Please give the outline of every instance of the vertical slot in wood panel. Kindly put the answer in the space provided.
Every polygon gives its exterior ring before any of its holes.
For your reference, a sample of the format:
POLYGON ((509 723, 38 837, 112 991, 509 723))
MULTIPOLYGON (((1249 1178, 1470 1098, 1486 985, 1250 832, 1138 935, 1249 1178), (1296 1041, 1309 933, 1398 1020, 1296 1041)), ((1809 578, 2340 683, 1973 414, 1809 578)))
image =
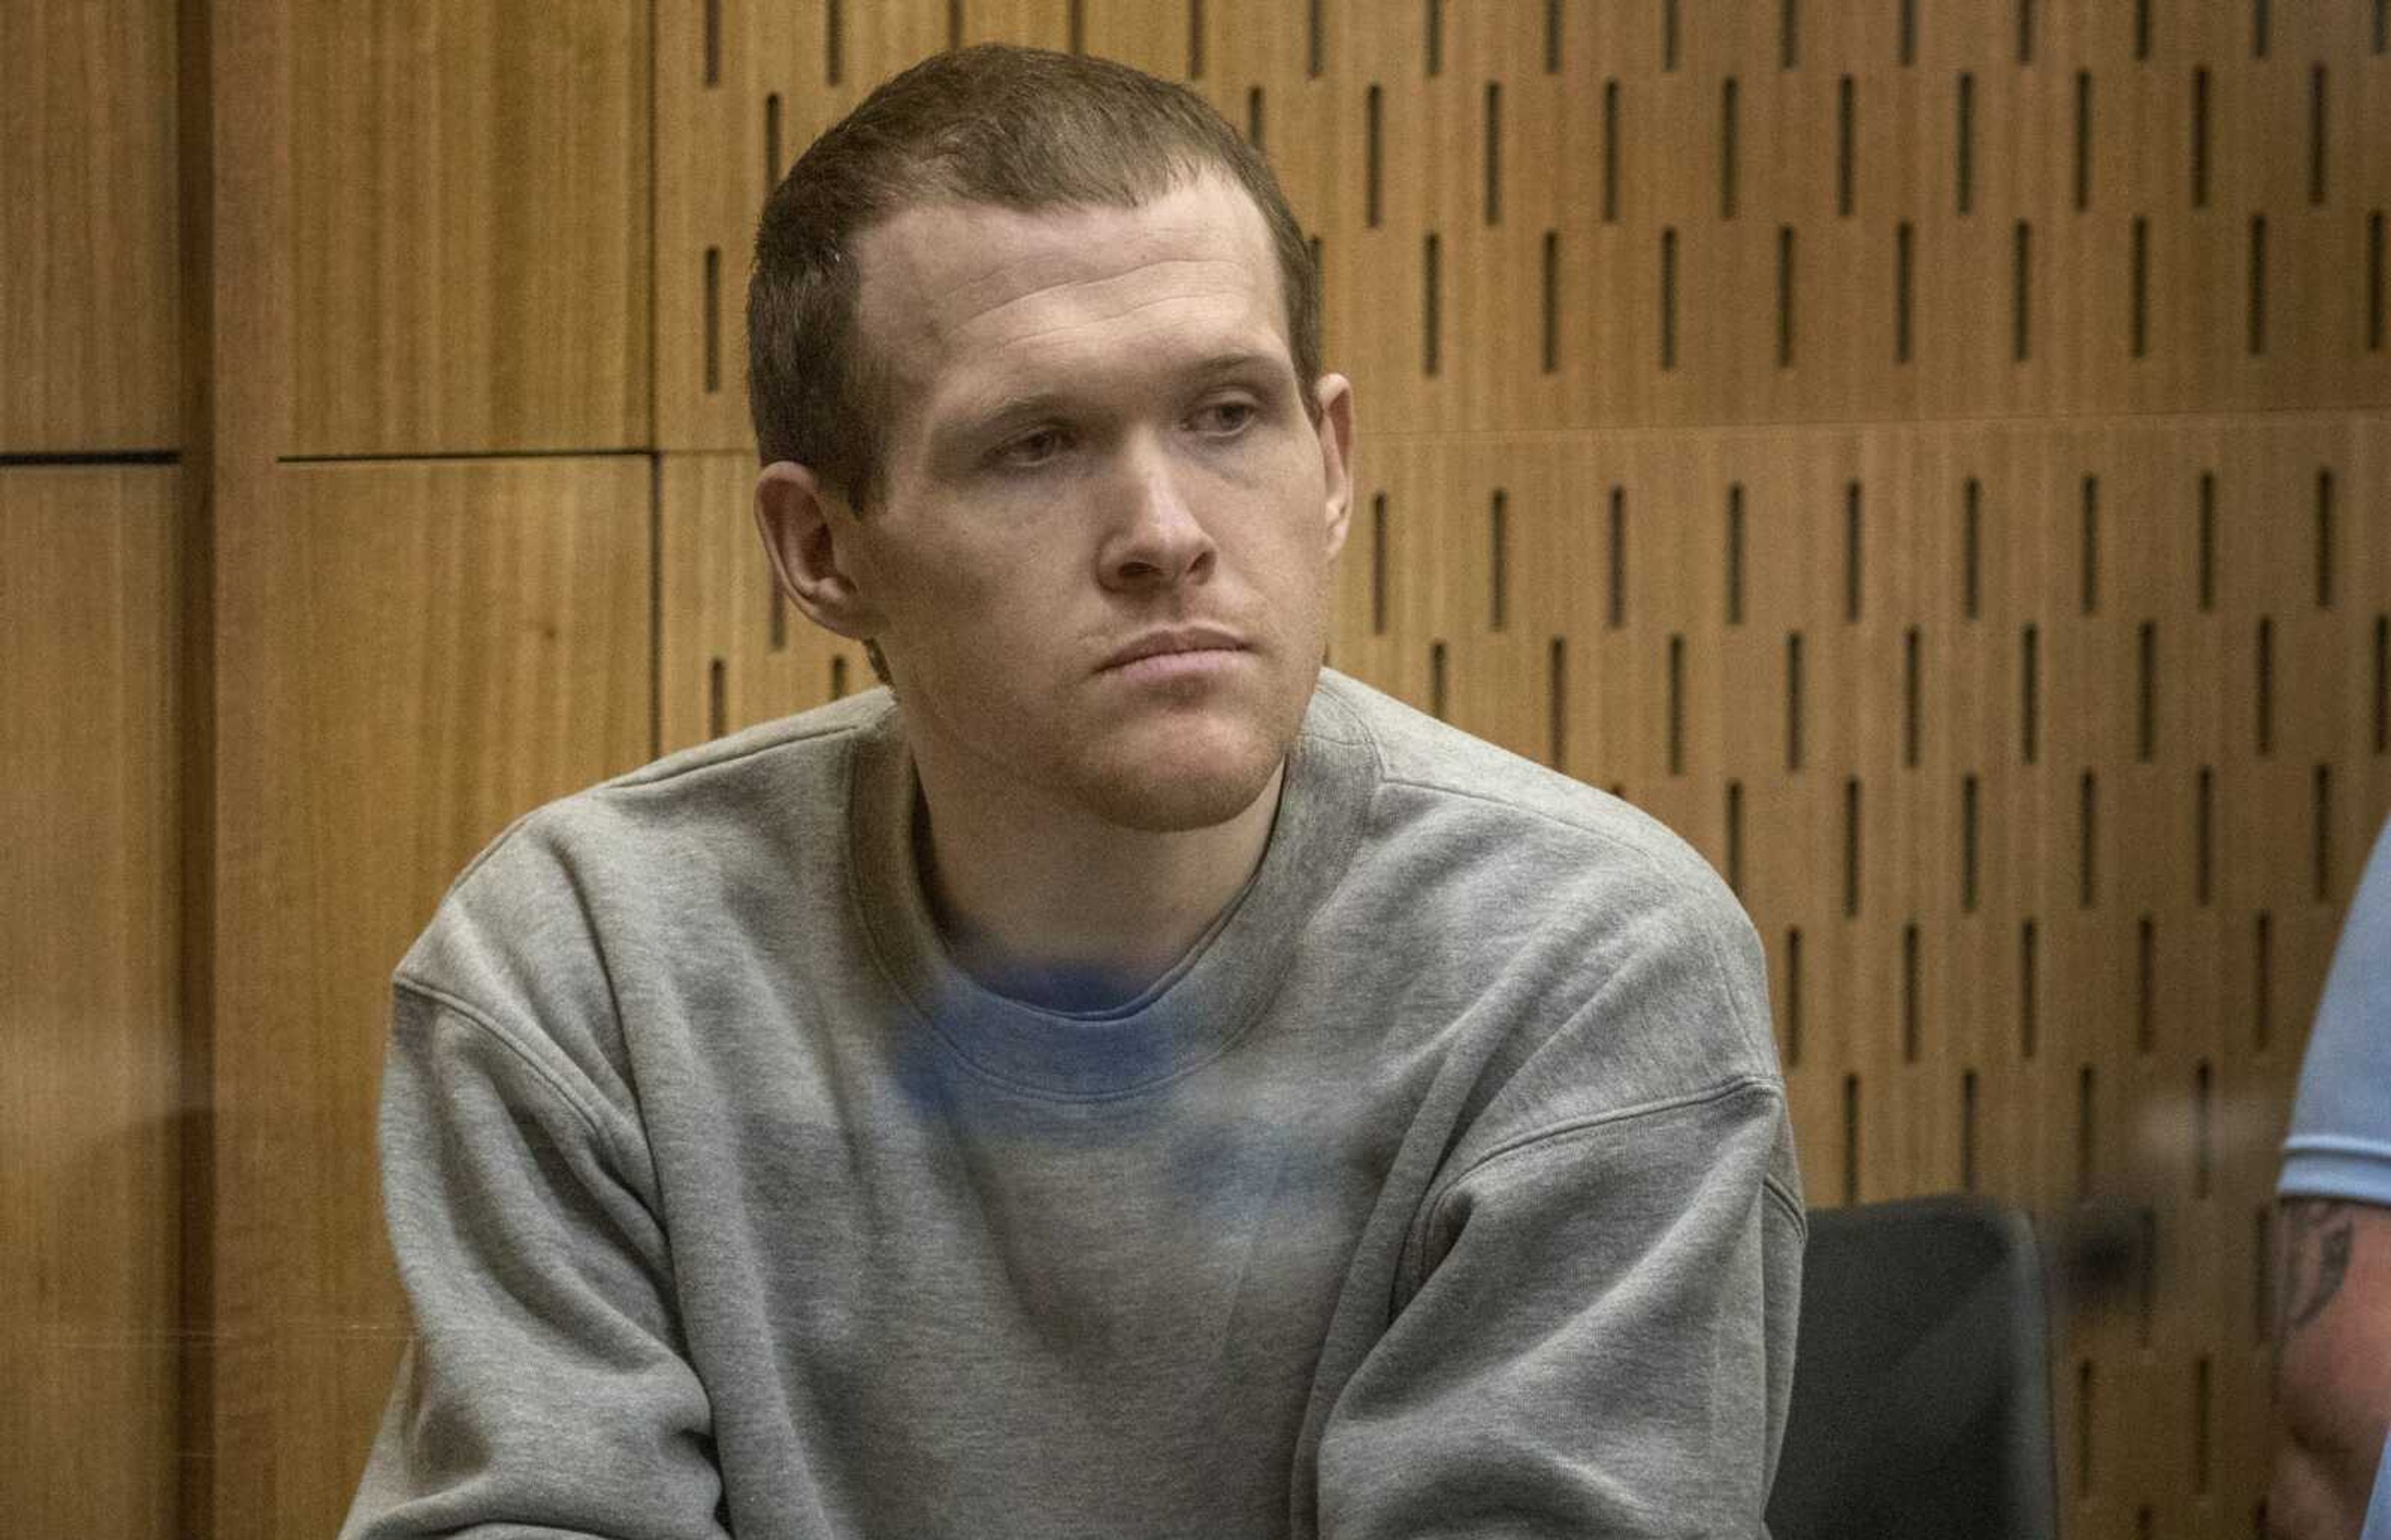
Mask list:
POLYGON ((2385 345, 2385 216, 2382 210, 2370 212, 2367 225, 2367 256, 2365 265, 2365 346, 2368 352, 2383 352, 2385 345))
POLYGON ((2016 0, 2016 59, 2021 68, 2034 63, 2036 44, 2036 9, 2034 0, 2016 0))
POLYGON ((2194 1198, 2203 1201, 2210 1196, 2213 1179, 2214 1160, 2213 1075, 2210 1062, 2204 1059, 2196 1062, 2194 1080, 2194 1198))
POLYGON ((1963 483, 1962 508, 1962 582, 1963 613, 1967 620, 1978 620, 1981 614, 1981 484, 1979 479, 1970 476, 1963 483))
POLYGON ((2252 19, 2252 55, 2255 59, 2263 60, 2269 57, 2270 49, 2270 7, 2268 0, 2251 0, 2252 19))
POLYGON ((766 579, 769 595, 768 649, 773 652, 782 652, 787 649, 788 635, 787 618, 787 598, 778 583, 767 572, 766 579))
POLYGON ((2036 763, 2038 755, 2038 720, 2039 705, 2038 684, 2038 627, 2029 622, 2023 628, 2021 641, 2021 746, 2023 763, 2031 765, 2036 763))
POLYGON ((1790 71, 1798 67, 1800 27, 1799 0, 1781 0, 1779 36, 1779 68, 1790 71))
POLYGON ((783 167, 782 123, 782 106, 781 95, 772 92, 766 96, 764 118, 764 160, 766 173, 764 192, 767 199, 778 187, 783 167))
POLYGON ((1564 46, 1564 0, 1546 0, 1544 33, 1544 70, 1549 75, 1562 72, 1564 46))
POLYGON ((727 684, 725 661, 718 657, 710 659, 707 673, 707 737, 711 738, 721 738, 728 730, 727 684))
POLYGON ((1497 488, 1491 494, 1489 513, 1489 625, 1491 630, 1500 632, 1506 629, 1507 619, 1507 496, 1505 489, 1497 488))
POLYGON ((2327 200, 2327 140, 2328 120, 2326 67, 2320 63, 2312 66, 2310 77, 2308 168, 2308 201, 2313 206, 2322 206, 2327 200))
POLYGON ((1974 84, 1972 73, 1962 71, 1958 77, 1956 103, 1956 143, 1955 188, 1957 211, 1961 216, 1969 214, 1972 208, 1973 169, 1973 114, 1974 84))
POLYGON ((1860 1201, 1861 1183, 1861 1114, 1859 1080, 1855 1074, 1846 1074, 1843 1081, 1842 1109, 1843 1140, 1842 1200, 1847 1206, 1860 1201))
POLYGON ((2134 26, 2134 57, 2139 61, 2148 61, 2151 51, 2151 24, 2152 0, 2136 0, 2134 26))
POLYGON ((2089 71, 2077 71, 2075 77, 2074 156, 2074 207, 2079 212, 2089 209, 2091 191, 2091 137, 2093 130, 2093 81, 2089 71))
POLYGON ((1678 0, 1661 0, 1661 65, 1663 72, 1673 72, 1678 69, 1680 57, 1680 23, 1678 0))
POLYGON ((828 693, 831 700, 843 699, 850 691, 848 661, 843 655, 834 655, 829 660, 828 672, 828 693))
POLYGON ((966 28, 964 0, 949 0, 947 10, 947 50, 951 51, 959 50, 963 45, 966 28))
POLYGON ((2335 502, 2335 479, 2331 468, 2319 470, 2317 477, 2314 520, 2316 603, 2319 610, 2331 610, 2333 600, 2333 560, 2335 502))
POLYGON ((1489 82, 1485 87, 1484 96, 1483 219, 1489 226, 1497 225, 1501 221, 1502 152, 1502 110, 1500 83, 1489 82))
POLYGON ((1306 72, 1308 78, 1320 78, 1325 67, 1325 45, 1324 0, 1309 0, 1306 22, 1306 72))
POLYGON ((722 48, 722 29, 721 0, 704 0, 703 11, 702 70, 703 84, 709 89, 720 84, 722 48))
POLYGON ((2087 1356, 2078 1360, 2075 1391, 2076 1445, 2074 1465, 2075 1492, 2079 1501, 2090 1495, 2093 1477, 2093 1438, 2095 1402, 2095 1370, 2093 1361, 2087 1356))
POLYGON ((1912 321, 1914 307, 1914 228, 1909 221, 1897 223, 1895 230, 1894 293, 1894 363, 1905 366, 1911 362, 1913 352, 1912 321))
POLYGON ((1248 88, 1247 101, 1247 135, 1250 144, 1258 150, 1266 149, 1265 104, 1263 87, 1258 85, 1248 88))
POLYGON ((1791 367, 1795 358, 1796 304, 1796 234, 1792 225, 1779 226, 1777 245, 1777 363, 1780 367, 1791 367))
POLYGON ((1912 626, 1906 629, 1904 640, 1904 659, 1902 757, 1905 767, 1915 768, 1919 764, 1921 731, 1922 694, 1921 644, 1919 628, 1912 626))
POLYGON ((1424 67, 1426 75, 1434 79, 1442 72, 1443 13, 1442 0, 1424 0, 1423 34, 1424 67))
POLYGON ((2372 51, 2379 57, 2391 48, 2391 0, 2372 0, 2372 51))
POLYGON ((1858 777, 1845 778, 1843 802, 1843 853, 1842 912, 1846 918, 1856 918, 1860 911, 1861 890, 1862 832, 1861 827, 1862 789, 1858 777))
POLYGON ((2207 206, 2209 176, 2208 126, 2209 71, 2204 67, 2194 69, 2191 108, 2190 179, 2191 206, 2197 210, 2207 206))
POLYGON ((1918 22, 1917 0, 1899 0, 1897 62, 1904 67, 1915 66, 1917 58, 1918 22))
POLYGON ((1614 484, 1609 491, 1608 516, 1608 622, 1610 629, 1621 629, 1626 624, 1627 597, 1628 534, 1624 488, 1614 484))
POLYGON ((1729 627, 1741 625, 1743 619, 1744 532, 1743 487, 1739 483, 1730 483, 1727 491, 1726 523, 1725 545, 1725 622, 1729 627))
POLYGON ((1962 777, 1960 820, 1961 826, 1960 906, 1963 913, 1972 914, 1976 910, 1978 898, 1979 841, 1979 777, 1972 773, 1962 777))
POLYGON ((1204 80, 1207 65, 1207 19, 1205 0, 1189 0, 1187 43, 1187 77, 1192 83, 1204 80))
POLYGON ((1372 631, 1373 635, 1385 635, 1388 622, 1389 558, 1388 495, 1378 492, 1372 497, 1371 554, 1370 569, 1372 631))
POLYGON ((2312 771, 2312 897, 2319 905, 2330 902, 2333 892, 2332 805, 2333 792, 2331 765, 2319 763, 2312 771))
POLYGON ((2080 592, 2079 611, 2086 616, 2097 614, 2099 606, 2100 491, 2098 476, 2087 475, 2081 484, 2080 592))
POLYGON ((1742 836, 1742 787, 1739 781, 1731 779, 1726 783, 1725 814, 1725 877, 1731 891, 1740 895, 1743 887, 1742 877, 1743 841, 1742 836))
POLYGON ((2215 472, 2204 471, 2199 479, 2197 507, 2197 605, 2201 613, 2212 612, 2215 607, 2217 508, 2215 472))
POLYGON ((1066 0, 1066 51, 1075 56, 1085 55, 1085 0, 1066 0))
POLYGON ((2262 759, 2271 755, 2273 741, 2273 629, 2271 618, 2262 617, 2257 622, 2255 649, 2254 699, 2255 753, 2262 759))
POLYGON ((1676 364, 1676 283, 1677 235, 1674 227, 1663 227, 1661 239, 1660 343, 1661 369, 1673 370, 1676 364))
POLYGON ((1374 229, 1380 226, 1382 207, 1382 87, 1375 83, 1367 87, 1364 97, 1365 116, 1364 148, 1364 225, 1374 229))
POLYGON ((1666 699, 1666 772, 1673 776, 1682 775, 1684 770, 1683 738, 1684 735, 1684 636, 1673 633, 1668 639, 1666 699))
POLYGON ((2372 751, 2378 756, 2391 750, 2391 614, 2378 614, 2373 629, 2372 645, 2372 751))
POLYGON ((2087 770, 2080 776, 2078 818, 2078 908, 2092 909, 2096 905, 2098 876, 2097 841, 2098 795, 2097 776, 2094 771, 2087 770))
POLYGON ((2154 757, 2156 736, 2156 628, 2153 622, 2146 621, 2139 625, 2138 647, 2138 698, 2137 761, 2149 764, 2154 757))
POLYGON ((2138 359, 2148 356, 2149 243, 2149 223, 2146 217, 2138 216, 2132 221, 2129 254, 2129 346, 2131 356, 2138 359))
POLYGON ((1847 74, 1840 78, 1838 92, 1837 208, 1839 217, 1848 218, 1854 216, 1855 204, 1855 87, 1854 78, 1847 74))
POLYGON ((2024 363, 2032 356, 2032 229, 2030 222, 2019 219, 2014 226, 2012 300, 2012 354, 2014 362, 2024 363))
POLYGON ((2271 913, 2263 907, 2255 914, 2254 930, 2254 1007, 2253 1035, 2254 1046, 2263 1053, 2271 1039, 2273 984, 2273 956, 2271 913))
POLYGON ((1448 677, 1446 644, 1440 640, 1431 643, 1429 650, 1429 714, 1441 721, 1448 719, 1448 677))
POLYGON ((1965 1069, 1961 1077, 1961 1102, 1959 1126, 1960 1187, 1964 1193, 1973 1194, 1978 1188, 1976 1154, 1978 1092, 1977 1073, 1973 1069, 1965 1069))
POLYGON ((2199 769, 2196 784, 2195 813, 2195 899, 2198 906, 2206 907, 2213 902, 2213 856, 2214 773, 2211 767, 2204 765, 2199 769))
POLYGON ((2028 918, 2021 922, 2019 941, 2019 1021, 2021 1058, 2028 1062, 2034 1059, 2038 1044, 2038 995, 2039 981, 2038 930, 2036 919, 2028 918))
POLYGON ((2252 356, 2264 355, 2267 348, 2267 291, 2268 225, 2265 215, 2253 215, 2250 222, 2247 271, 2246 324, 2246 349, 2252 356))
POLYGON ((1619 216, 1621 104, 1619 81, 1612 79, 1605 82, 1603 96, 1601 199, 1602 219, 1605 224, 1617 223, 1619 216))
POLYGON ((1920 1047, 1919 960, 1920 934, 1919 926, 1911 921, 1904 926, 1902 935, 1900 990, 1900 1015, 1904 1062, 1913 1064, 1919 1061, 1920 1047))
POLYGON ((1722 219, 1731 221, 1737 216, 1738 85, 1736 77, 1728 76, 1721 85, 1719 158, 1720 213, 1722 219))
POLYGON ((1434 378, 1440 373, 1441 356, 1441 241, 1438 234, 1431 232, 1425 236, 1423 250, 1423 373, 1429 378, 1434 378))
POLYGON ((1552 768, 1567 772, 1568 684, 1566 638, 1557 635, 1551 639, 1548 651, 1547 707, 1548 763, 1552 768))
POLYGON ((842 83, 845 71, 845 20, 846 0, 826 0, 824 7, 824 29, 823 58, 825 84, 835 87, 842 83))
POLYGON ((1786 721, 1786 762, 1789 772, 1801 770, 1803 763, 1803 667, 1802 633, 1795 632, 1789 635, 1786 647, 1785 688, 1786 721))
POLYGON ((1559 369, 1561 329, 1559 314, 1559 237, 1557 231, 1546 230, 1542 238, 1541 293, 1541 370, 1547 375, 1557 373, 1559 369))
POLYGON ((709 395, 720 390, 722 348, 720 306, 721 256, 719 248, 708 247, 704 255, 702 327, 704 340, 703 388, 709 395))
POLYGON ((1784 1006, 1786 1027, 1786 1068, 1799 1069, 1802 1059, 1803 1014, 1803 931, 1799 927, 1792 927, 1787 931, 1786 949, 1787 986, 1784 1006))

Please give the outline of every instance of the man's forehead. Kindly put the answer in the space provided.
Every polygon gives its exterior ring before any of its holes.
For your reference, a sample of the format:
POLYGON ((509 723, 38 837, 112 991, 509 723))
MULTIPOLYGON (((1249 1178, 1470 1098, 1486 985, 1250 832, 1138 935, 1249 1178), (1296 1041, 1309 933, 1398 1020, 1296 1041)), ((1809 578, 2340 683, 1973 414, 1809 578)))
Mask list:
POLYGON ((1269 320, 1273 337, 1284 331, 1278 277, 1267 227, 1248 194, 1226 180, 1206 176, 1132 207, 1069 205, 1031 211, 953 199, 913 205, 866 230, 855 245, 862 276, 859 317, 866 343, 901 372, 961 347, 1031 335, 1066 313, 1073 318, 1101 320, 1128 315, 1167 295, 1245 305, 1269 320))

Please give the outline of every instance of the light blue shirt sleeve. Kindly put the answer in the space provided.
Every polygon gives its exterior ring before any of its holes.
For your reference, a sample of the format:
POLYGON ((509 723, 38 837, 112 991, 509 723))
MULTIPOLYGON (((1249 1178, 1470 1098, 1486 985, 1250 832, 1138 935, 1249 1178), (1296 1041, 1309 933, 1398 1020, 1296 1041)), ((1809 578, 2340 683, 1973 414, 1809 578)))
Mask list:
MULTIPOLYGON (((2345 922, 2306 1055, 2278 1187, 2279 1195, 2353 1200, 2391 1207, 2391 824, 2379 835, 2345 922)), ((2378 1482, 2374 1508, 2377 1522, 2389 1498, 2378 1482)), ((2391 1540, 2391 1528, 2385 1528, 2381 1540, 2391 1540)))
POLYGON ((2359 1540, 2391 1540, 2391 1440, 2386 1440, 2385 1449, 2379 1463, 2372 1497, 2359 1540))

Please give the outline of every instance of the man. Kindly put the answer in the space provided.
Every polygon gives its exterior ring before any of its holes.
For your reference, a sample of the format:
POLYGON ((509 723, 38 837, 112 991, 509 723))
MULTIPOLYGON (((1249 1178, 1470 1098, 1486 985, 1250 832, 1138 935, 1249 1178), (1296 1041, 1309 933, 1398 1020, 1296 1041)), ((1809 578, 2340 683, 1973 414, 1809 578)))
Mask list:
POLYGON ((2269 1531, 2282 1540, 2391 1540, 2391 825, 2379 837, 2346 918, 2310 1038, 2279 1186, 2283 1259, 2277 1296, 2276 1392, 2281 1427, 2268 1506, 2269 1531))
POLYGON ((392 1233, 419 1327, 349 1532, 795 1536, 1755 1534, 1786 1407, 1803 1222, 1757 944, 1734 900, 1682 843, 1621 802, 1467 738, 1323 669, 1328 581, 1351 507, 1351 388, 1318 366, 1317 289, 1305 242, 1264 164, 1198 97, 1113 64, 983 47, 936 58, 884 86, 803 157, 765 210, 749 307, 761 530, 782 586, 814 622, 869 644, 887 688, 705 746, 533 815, 479 859, 399 970, 382 1134, 392 1233))

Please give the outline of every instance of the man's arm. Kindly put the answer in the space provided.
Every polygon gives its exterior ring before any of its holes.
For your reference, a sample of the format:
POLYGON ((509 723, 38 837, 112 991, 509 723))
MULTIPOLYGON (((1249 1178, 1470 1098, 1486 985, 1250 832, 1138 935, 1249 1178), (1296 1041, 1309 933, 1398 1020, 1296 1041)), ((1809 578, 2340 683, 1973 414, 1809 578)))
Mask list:
POLYGON ((2351 1540, 2360 1530, 2391 1426, 2391 1210, 2370 1203, 2295 1197, 2283 1200, 2279 1215, 2282 1241, 2276 1295, 2276 1394, 2281 1428, 2268 1507, 2269 1532, 2276 1540, 2351 1540))
POLYGON ((1420 1285, 1340 1395, 1322 1437, 1318 1530, 1324 1540, 1383 1540, 1423 1535, 1758 1534, 1789 1396, 1803 1232, 1781 1092, 1772 1081, 1751 1078, 1540 1134, 1480 1161, 1435 1200, 1418 1239, 1420 1285))
POLYGON ((605 1534, 722 1540, 707 1397, 680 1345, 666 1238, 655 1215, 652 1174, 638 1133, 550 1044, 505 1031, 468 1007, 401 986, 383 1085, 381 1144, 392 1240, 416 1328, 346 1526, 343 1540, 385 1540, 484 1531, 564 1540, 605 1534))

